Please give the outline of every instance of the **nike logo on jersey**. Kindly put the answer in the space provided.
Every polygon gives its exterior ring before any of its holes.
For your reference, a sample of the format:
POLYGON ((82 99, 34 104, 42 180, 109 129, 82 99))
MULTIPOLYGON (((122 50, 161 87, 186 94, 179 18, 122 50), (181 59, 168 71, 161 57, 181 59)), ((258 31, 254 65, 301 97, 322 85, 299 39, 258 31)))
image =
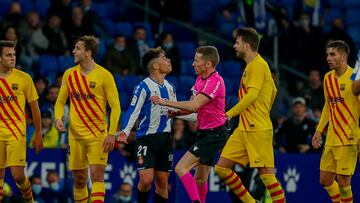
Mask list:
POLYGON ((255 163, 257 163, 261 162, 261 160, 255 160, 255 163))
POLYGON ((193 151, 195 151, 199 149, 197 146, 194 146, 193 151))
POLYGON ((347 170, 349 168, 342 168, 342 170, 347 170))

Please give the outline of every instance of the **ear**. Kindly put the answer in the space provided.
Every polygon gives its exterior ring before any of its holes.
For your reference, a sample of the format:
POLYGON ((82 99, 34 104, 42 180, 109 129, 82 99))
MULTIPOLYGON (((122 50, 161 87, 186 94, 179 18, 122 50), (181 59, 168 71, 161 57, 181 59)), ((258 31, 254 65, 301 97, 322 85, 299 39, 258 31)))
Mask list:
POLYGON ((212 67, 212 62, 211 61, 207 61, 205 65, 207 67, 212 67))
POLYGON ((160 68, 159 64, 155 62, 154 64, 153 62, 153 68, 154 70, 158 70, 160 68))

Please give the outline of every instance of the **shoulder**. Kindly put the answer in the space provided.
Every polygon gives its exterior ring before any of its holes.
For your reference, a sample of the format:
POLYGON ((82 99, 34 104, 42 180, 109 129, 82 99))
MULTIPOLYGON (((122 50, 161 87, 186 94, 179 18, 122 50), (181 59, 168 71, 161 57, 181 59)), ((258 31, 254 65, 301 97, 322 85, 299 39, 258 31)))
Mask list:
POLYGON ((96 65, 96 69, 97 67, 96 71, 99 72, 100 75, 107 78, 109 77, 113 77, 111 73, 105 68, 97 64, 96 65))
POLYGON ((69 68, 64 72, 63 77, 67 77, 72 73, 75 71, 77 66, 76 66, 69 68))
POLYGON ((17 76, 23 79, 28 80, 32 80, 31 76, 27 73, 17 69, 14 69, 13 72, 14 76, 17 76))

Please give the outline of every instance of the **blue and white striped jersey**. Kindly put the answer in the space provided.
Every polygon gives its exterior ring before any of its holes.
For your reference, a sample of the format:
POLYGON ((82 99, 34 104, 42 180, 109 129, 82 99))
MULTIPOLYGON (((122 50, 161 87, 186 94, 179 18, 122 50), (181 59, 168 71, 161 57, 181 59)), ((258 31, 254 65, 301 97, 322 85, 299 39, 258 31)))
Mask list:
POLYGON ((156 105, 151 102, 150 97, 156 95, 164 99, 167 99, 172 101, 176 101, 176 94, 175 87, 165 79, 163 85, 158 84, 157 82, 153 80, 149 77, 147 77, 134 88, 134 94, 130 105, 124 120, 123 126, 123 130, 126 134, 128 136, 136 121, 139 117, 139 125, 136 132, 136 137, 140 137, 144 135, 163 132, 171 132, 171 119, 167 119, 167 112, 169 107, 164 106, 156 105))

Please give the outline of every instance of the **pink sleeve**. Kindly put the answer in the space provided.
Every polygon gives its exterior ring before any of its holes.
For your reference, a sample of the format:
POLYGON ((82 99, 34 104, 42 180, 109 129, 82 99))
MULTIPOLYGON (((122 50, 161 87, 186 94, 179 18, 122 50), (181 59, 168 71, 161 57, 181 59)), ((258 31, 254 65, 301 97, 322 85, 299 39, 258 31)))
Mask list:
POLYGON ((220 78, 216 77, 212 77, 212 78, 207 80, 203 88, 203 89, 199 92, 207 96, 212 99, 214 99, 217 95, 220 89, 221 82, 220 78))

